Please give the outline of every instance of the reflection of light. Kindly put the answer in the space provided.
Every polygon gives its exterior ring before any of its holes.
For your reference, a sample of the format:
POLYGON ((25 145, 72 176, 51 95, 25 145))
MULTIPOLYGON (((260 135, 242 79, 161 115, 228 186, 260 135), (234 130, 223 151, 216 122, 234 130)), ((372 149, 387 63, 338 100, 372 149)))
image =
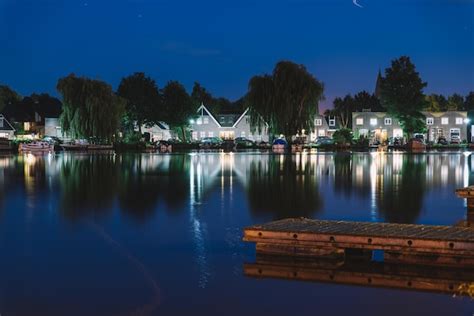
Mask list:
POLYGON ((25 156, 25 161, 26 165, 30 166, 34 165, 36 161, 36 157, 32 154, 31 153, 27 153, 25 156))
POLYGON ((469 152, 465 151, 464 153, 463 151, 463 155, 466 157, 467 157, 472 154, 470 153, 472 152, 469 152))

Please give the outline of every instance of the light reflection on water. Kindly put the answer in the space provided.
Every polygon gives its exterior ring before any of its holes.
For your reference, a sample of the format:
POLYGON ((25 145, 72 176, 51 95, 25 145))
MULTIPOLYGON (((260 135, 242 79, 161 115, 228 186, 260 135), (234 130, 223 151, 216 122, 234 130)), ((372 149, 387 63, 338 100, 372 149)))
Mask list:
POLYGON ((244 153, 208 153, 161 154, 73 154, 0 156, 0 244, 2 252, 0 263, 0 313, 25 315, 47 305, 50 315, 75 314, 127 315, 145 305, 149 314, 178 314, 188 312, 213 314, 225 312, 230 315, 267 313, 269 306, 273 315, 285 315, 296 308, 304 315, 317 308, 335 315, 351 313, 356 307, 367 315, 378 314, 362 307, 378 299, 390 305, 410 306, 414 316, 420 310, 467 312, 472 306, 469 302, 428 294, 417 294, 384 290, 269 280, 263 282, 242 277, 242 262, 253 261, 254 247, 241 242, 242 227, 279 218, 304 216, 314 218, 436 224, 454 224, 465 218, 465 202, 455 197, 453 190, 473 183, 473 162, 470 155, 463 153, 408 154, 404 153, 300 153, 288 156, 254 152, 244 153), (355 301, 349 298, 362 293, 367 297, 355 301), (338 306, 339 295, 346 297, 344 306, 338 306), (239 306, 229 310, 229 304, 235 304, 235 298, 239 298, 239 306), (150 294, 150 285, 155 293, 160 292, 159 305, 155 294, 150 294))

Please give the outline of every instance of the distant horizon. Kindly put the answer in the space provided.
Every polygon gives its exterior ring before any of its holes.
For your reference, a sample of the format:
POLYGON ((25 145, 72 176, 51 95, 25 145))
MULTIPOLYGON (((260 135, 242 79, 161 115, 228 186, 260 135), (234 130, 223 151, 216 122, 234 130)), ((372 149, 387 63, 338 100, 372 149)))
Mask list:
POLYGON ((351 0, 296 0, 261 1, 257 4, 246 1, 225 4, 208 0, 203 0, 198 4, 180 0, 156 2, 142 1, 65 1, 0 0, 0 41, 3 58, 0 58, 0 84, 6 84, 25 97, 33 93, 48 93, 57 97, 56 84, 58 79, 71 73, 105 81, 116 89, 122 78, 135 72, 144 72, 155 80, 161 89, 170 79, 182 82, 190 94, 194 81, 198 82, 214 95, 234 101, 246 94, 248 81, 252 76, 271 72, 276 62, 286 59, 304 65, 316 78, 324 83, 326 100, 320 103, 320 113, 332 106, 332 99, 364 90, 373 94, 378 70, 384 71, 392 60, 403 55, 410 56, 423 80, 428 82, 425 94, 438 93, 448 96, 456 92, 464 96, 474 89, 474 0, 420 0, 416 1, 388 0, 381 4, 373 0, 358 1, 364 8, 356 7, 351 0))

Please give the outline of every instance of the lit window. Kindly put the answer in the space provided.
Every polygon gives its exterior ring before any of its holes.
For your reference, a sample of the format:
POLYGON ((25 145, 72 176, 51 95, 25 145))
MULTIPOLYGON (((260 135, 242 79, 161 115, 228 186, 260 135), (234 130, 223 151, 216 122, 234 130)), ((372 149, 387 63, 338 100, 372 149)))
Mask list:
POLYGON ((326 134, 325 135, 325 130, 323 129, 319 129, 318 132, 318 136, 325 136, 326 134))
POLYGON ((433 125, 434 123, 434 118, 430 117, 426 118, 426 124, 429 125, 433 125))
POLYGON ((245 131, 241 131, 241 137, 245 137, 245 131))
POLYGON ((356 121, 356 125, 363 125, 364 123, 363 122, 363 118, 357 118, 356 121))
POLYGON ((214 137, 214 133, 212 132, 208 132, 208 137, 214 137))
POLYGON ((197 140, 198 136, 197 132, 192 132, 192 138, 195 140, 197 140))
POLYGON ((392 125, 392 119, 390 118, 385 118, 384 120, 384 124, 387 125, 392 125))
POLYGON ((206 124, 210 123, 209 122, 209 118, 208 117, 204 117, 203 119, 203 123, 206 124))
POLYGON ((377 118, 371 118, 370 121, 370 125, 377 125, 377 118))
POLYGON ((455 123, 456 121, 456 125, 460 125, 463 124, 463 118, 461 117, 457 117, 455 123))
POLYGON ((202 123, 202 118, 201 117, 197 119, 196 122, 197 125, 201 125, 202 123))
POLYGON ((322 119, 316 119, 315 121, 315 125, 318 126, 322 126, 322 119))
POLYGON ((200 132, 200 137, 203 138, 206 136, 206 133, 203 131, 200 132))
POLYGON ((444 125, 445 125, 449 124, 449 118, 447 117, 442 117, 441 120, 441 124, 444 125))

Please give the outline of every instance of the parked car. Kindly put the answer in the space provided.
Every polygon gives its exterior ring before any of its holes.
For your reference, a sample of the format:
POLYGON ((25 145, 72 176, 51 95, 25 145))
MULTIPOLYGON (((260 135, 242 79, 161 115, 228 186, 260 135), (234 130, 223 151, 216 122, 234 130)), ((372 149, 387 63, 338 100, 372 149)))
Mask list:
POLYGON ((451 135, 451 139, 450 143, 453 144, 460 144, 461 142, 460 137, 457 135, 453 135, 452 137, 451 135))
POLYGON ((251 140, 244 137, 238 137, 234 140, 237 148, 251 148, 255 146, 255 142, 251 140))
POLYGON ((414 134, 414 138, 418 140, 419 141, 424 144, 425 142, 425 138, 423 134, 414 134))
POLYGON ((63 143, 62 140, 57 137, 53 136, 45 136, 43 139, 43 141, 47 142, 54 145, 59 145, 63 143))
POLYGON ((202 138, 199 145, 202 148, 209 149, 214 148, 218 148, 223 144, 223 140, 221 138, 217 137, 204 137, 206 138, 202 138))
POLYGON ((392 146, 400 146, 404 143, 403 142, 401 137, 390 137, 389 140, 389 145, 392 146))
POLYGON ((448 145, 448 142, 444 136, 440 136, 438 139, 437 143, 440 145, 448 145))
POLYGON ((332 145, 334 144, 334 140, 331 138, 327 136, 319 136, 316 140, 316 144, 317 146, 332 145))

